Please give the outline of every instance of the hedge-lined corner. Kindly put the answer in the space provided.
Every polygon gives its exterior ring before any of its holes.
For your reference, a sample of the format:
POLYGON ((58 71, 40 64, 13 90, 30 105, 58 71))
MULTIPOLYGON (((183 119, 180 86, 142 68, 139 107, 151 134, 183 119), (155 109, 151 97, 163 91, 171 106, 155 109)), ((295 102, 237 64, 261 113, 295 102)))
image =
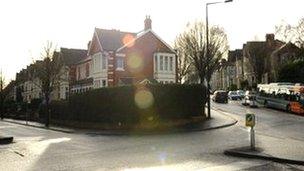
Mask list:
POLYGON ((190 119, 188 118, 203 116, 202 109, 205 99, 206 88, 199 85, 161 84, 153 84, 149 85, 125 86, 118 87, 102 88, 93 90, 83 93, 72 95, 68 101, 53 101, 50 106, 51 108, 51 118, 55 120, 64 121, 89 122, 112 124, 122 123, 123 124, 139 124, 155 122, 160 122, 178 119, 190 119))

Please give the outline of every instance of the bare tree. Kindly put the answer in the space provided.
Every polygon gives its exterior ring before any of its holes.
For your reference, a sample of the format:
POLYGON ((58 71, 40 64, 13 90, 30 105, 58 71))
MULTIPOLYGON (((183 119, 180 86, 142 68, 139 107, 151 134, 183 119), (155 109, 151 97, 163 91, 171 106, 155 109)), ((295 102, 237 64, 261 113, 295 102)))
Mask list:
POLYGON ((35 85, 41 88, 46 109, 45 124, 46 127, 50 126, 49 125, 50 119, 50 115, 49 106, 50 102, 51 94, 56 87, 60 84, 61 78, 61 77, 65 72, 63 69, 63 64, 61 60, 58 56, 54 55, 55 49, 52 43, 51 42, 47 42, 46 46, 45 46, 41 55, 42 59, 42 60, 35 63, 33 72, 30 74, 30 78, 35 85), (39 79, 38 84, 35 80, 39 79))
POLYGON ((185 57, 190 64, 190 69, 192 65, 194 69, 194 72, 187 73, 189 74, 197 75, 202 86, 206 80, 209 84, 212 75, 219 65, 219 61, 228 50, 228 44, 227 37, 223 29, 217 26, 212 26, 209 30, 209 57, 207 57, 206 52, 206 39, 205 34, 206 36, 205 24, 202 22, 196 22, 193 24, 189 24, 184 32, 179 35, 175 41, 175 46, 178 51, 185 56, 185 57), (208 64, 209 66, 209 71, 208 68, 208 64))
POLYGON ((4 90, 5 83, 5 79, 2 73, 2 70, 0 73, 0 106, 1 120, 3 120, 4 116, 4 107, 5 95, 6 97, 4 90))
POLYGON ((251 44, 251 46, 245 49, 246 56, 248 60, 246 65, 251 71, 256 79, 256 82, 257 84, 262 82, 262 78, 264 73, 265 73, 268 68, 266 67, 266 63, 265 63, 267 58, 266 45, 264 44, 251 44))
POLYGON ((284 41, 288 42, 292 42, 294 43, 302 49, 304 49, 304 18, 300 19, 297 25, 291 25, 283 21, 281 21, 283 22, 275 27, 276 33, 277 36, 284 41))
MULTIPOLYGON (((178 83, 182 83, 185 82, 185 77, 189 74, 191 69, 190 66, 191 68, 191 63, 187 57, 186 56, 188 55, 183 52, 185 51, 182 51, 179 49, 176 50, 177 56, 177 71, 178 83)), ((175 43, 174 47, 176 48, 177 46, 175 43)))

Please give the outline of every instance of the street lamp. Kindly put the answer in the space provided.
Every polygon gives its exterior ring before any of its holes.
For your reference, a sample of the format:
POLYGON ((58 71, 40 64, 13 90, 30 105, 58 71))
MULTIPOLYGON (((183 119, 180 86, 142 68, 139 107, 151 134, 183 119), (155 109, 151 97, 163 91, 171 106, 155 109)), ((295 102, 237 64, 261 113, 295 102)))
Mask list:
POLYGON ((232 0, 226 0, 224 1, 216 2, 206 3, 206 48, 207 64, 207 88, 208 90, 207 95, 208 109, 208 113, 207 117, 210 118, 211 118, 210 103, 210 83, 209 81, 211 77, 211 73, 210 75, 210 78, 208 78, 209 76, 209 72, 208 74, 209 70, 210 61, 209 52, 209 34, 208 17, 208 5, 210 5, 222 3, 228 3, 234 1, 232 0))

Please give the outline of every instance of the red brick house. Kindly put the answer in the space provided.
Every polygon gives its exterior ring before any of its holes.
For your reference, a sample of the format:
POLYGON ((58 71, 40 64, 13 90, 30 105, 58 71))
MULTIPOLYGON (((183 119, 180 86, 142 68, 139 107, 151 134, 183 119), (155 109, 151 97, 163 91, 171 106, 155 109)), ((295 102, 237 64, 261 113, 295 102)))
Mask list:
POLYGON ((153 80, 162 83, 175 83, 177 80, 176 72, 177 68, 177 61, 175 52, 168 44, 152 31, 152 20, 147 16, 144 22, 144 30, 138 33, 128 32, 124 32, 117 30, 110 30, 95 28, 92 39, 89 44, 87 58, 76 65, 76 68, 84 68, 86 65, 89 69, 88 74, 85 74, 86 70, 77 71, 76 75, 79 75, 77 81, 84 80, 92 81, 90 85, 94 88, 97 88, 109 86, 115 86, 129 84, 135 84, 147 81, 148 80, 153 80))

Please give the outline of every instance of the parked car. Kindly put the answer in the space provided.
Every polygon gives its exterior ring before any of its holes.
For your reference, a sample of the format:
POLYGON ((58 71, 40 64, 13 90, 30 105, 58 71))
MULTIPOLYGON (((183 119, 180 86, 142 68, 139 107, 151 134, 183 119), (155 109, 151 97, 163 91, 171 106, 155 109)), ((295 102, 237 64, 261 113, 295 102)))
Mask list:
POLYGON ((232 100, 237 100, 241 99, 241 98, 237 92, 235 91, 229 91, 228 96, 229 99, 232 100))
POLYGON ((238 90, 236 91, 237 93, 240 97, 242 100, 245 96, 245 92, 242 90, 238 90))
POLYGON ((214 102, 223 103, 228 103, 228 95, 226 91, 220 90, 218 90, 214 92, 212 99, 214 102))
POLYGON ((247 106, 253 107, 257 107, 256 100, 256 92, 254 91, 246 91, 245 94, 245 98, 244 96, 243 102, 242 104, 246 106, 249 105, 247 106))

